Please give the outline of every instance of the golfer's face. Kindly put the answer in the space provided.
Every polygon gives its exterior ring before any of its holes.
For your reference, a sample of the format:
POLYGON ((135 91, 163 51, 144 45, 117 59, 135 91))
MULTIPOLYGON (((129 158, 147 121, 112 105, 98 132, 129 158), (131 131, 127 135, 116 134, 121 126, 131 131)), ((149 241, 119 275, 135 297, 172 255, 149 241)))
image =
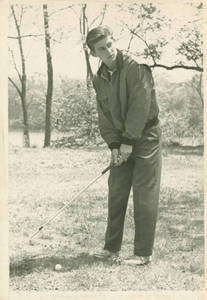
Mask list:
POLYGON ((107 37, 97 42, 94 46, 94 52, 95 56, 100 58, 109 68, 113 68, 116 61, 117 50, 116 49, 114 42, 111 37, 107 37))

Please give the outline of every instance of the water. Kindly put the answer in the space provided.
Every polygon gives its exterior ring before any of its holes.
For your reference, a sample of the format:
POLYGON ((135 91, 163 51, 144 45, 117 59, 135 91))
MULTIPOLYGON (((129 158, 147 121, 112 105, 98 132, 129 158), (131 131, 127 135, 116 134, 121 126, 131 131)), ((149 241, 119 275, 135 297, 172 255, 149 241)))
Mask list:
MULTIPOLYGON (((10 131, 8 134, 8 142, 9 146, 16 147, 22 147, 23 145, 23 133, 20 131, 10 131)), ((44 143, 44 132, 30 132, 30 143, 31 147, 35 147, 39 148, 43 147, 44 143)), ((62 133, 52 132, 51 139, 52 140, 53 140, 59 137, 59 138, 63 136, 63 134, 62 133)))

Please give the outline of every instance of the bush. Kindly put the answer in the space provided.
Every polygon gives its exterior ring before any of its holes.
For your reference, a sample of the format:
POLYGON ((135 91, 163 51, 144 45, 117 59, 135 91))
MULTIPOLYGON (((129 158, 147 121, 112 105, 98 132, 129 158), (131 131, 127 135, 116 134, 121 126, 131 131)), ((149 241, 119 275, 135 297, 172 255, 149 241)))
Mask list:
MULTIPOLYGON (((39 77, 28 79, 27 84, 27 90, 26 99, 28 116, 29 130, 44 130, 45 116, 45 83, 43 78, 39 77)), ((8 99, 9 117, 9 129, 22 129, 23 125, 23 121, 21 101, 19 96, 13 86, 9 85, 9 95, 8 99)), ((18 81, 15 78, 14 81, 18 81)))
POLYGON ((201 101, 198 95, 193 87, 188 82, 179 84, 174 83, 169 85, 165 81, 160 88, 158 84, 157 94, 157 98, 159 103, 160 109, 160 118, 162 127, 163 135, 163 143, 167 145, 172 144, 176 142, 182 143, 183 138, 197 139, 202 139, 203 135, 203 110, 201 101))
POLYGON ((24 128, 23 127, 23 123, 22 119, 10 119, 8 125, 10 130, 15 130, 24 128))
MULTIPOLYGON (((63 78, 57 82, 54 88, 52 108, 52 128, 64 134, 64 137, 59 140, 53 142, 53 146, 57 147, 93 144, 99 144, 103 142, 99 132, 95 93, 91 86, 88 90, 84 81, 63 78)), ((163 142, 168 145, 177 142, 182 142, 182 139, 187 137, 191 139, 198 138, 202 139, 203 135, 203 109, 201 100, 197 91, 197 87, 199 82, 196 76, 191 81, 184 83, 173 83, 169 82, 163 77, 154 79, 157 81, 156 87, 157 97, 160 109, 160 117, 163 134, 163 142)), ((44 130, 45 116, 45 88, 46 84, 43 78, 39 78, 28 81, 27 98, 29 122, 30 130, 44 130)), ((10 86, 9 91, 9 129, 22 129, 22 112, 20 99, 14 88, 10 86)))
POLYGON ((53 109, 52 120, 53 128, 59 131, 64 132, 70 135, 71 131, 75 129, 76 138, 85 138, 85 140, 93 141, 95 142, 99 136, 98 123, 95 94, 92 88, 87 89, 85 83, 80 81, 78 82, 67 81, 62 79, 60 87, 56 93, 53 100, 53 109))

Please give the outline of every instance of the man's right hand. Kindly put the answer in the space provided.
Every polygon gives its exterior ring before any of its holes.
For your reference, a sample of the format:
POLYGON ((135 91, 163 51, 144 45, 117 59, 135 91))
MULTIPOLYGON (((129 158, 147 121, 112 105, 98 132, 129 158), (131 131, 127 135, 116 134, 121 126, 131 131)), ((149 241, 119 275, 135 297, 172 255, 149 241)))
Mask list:
POLYGON ((111 152, 111 162, 110 164, 116 167, 117 166, 119 166, 124 162, 122 157, 121 154, 120 150, 118 149, 112 149, 111 152))

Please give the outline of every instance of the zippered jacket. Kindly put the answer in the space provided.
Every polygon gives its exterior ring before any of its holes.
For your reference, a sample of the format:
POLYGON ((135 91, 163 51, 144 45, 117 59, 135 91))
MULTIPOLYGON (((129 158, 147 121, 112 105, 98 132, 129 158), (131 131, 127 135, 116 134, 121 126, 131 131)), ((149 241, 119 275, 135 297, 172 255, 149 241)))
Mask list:
POLYGON ((112 74, 103 62, 93 79, 93 83, 96 93, 98 116, 100 133, 110 149, 119 148, 121 144, 136 145, 146 143, 147 139, 152 138, 158 139, 160 134, 157 130, 154 130, 159 124, 158 116, 159 110, 156 98, 153 79, 151 70, 147 65, 138 63, 130 57, 117 49, 116 69, 112 74))

